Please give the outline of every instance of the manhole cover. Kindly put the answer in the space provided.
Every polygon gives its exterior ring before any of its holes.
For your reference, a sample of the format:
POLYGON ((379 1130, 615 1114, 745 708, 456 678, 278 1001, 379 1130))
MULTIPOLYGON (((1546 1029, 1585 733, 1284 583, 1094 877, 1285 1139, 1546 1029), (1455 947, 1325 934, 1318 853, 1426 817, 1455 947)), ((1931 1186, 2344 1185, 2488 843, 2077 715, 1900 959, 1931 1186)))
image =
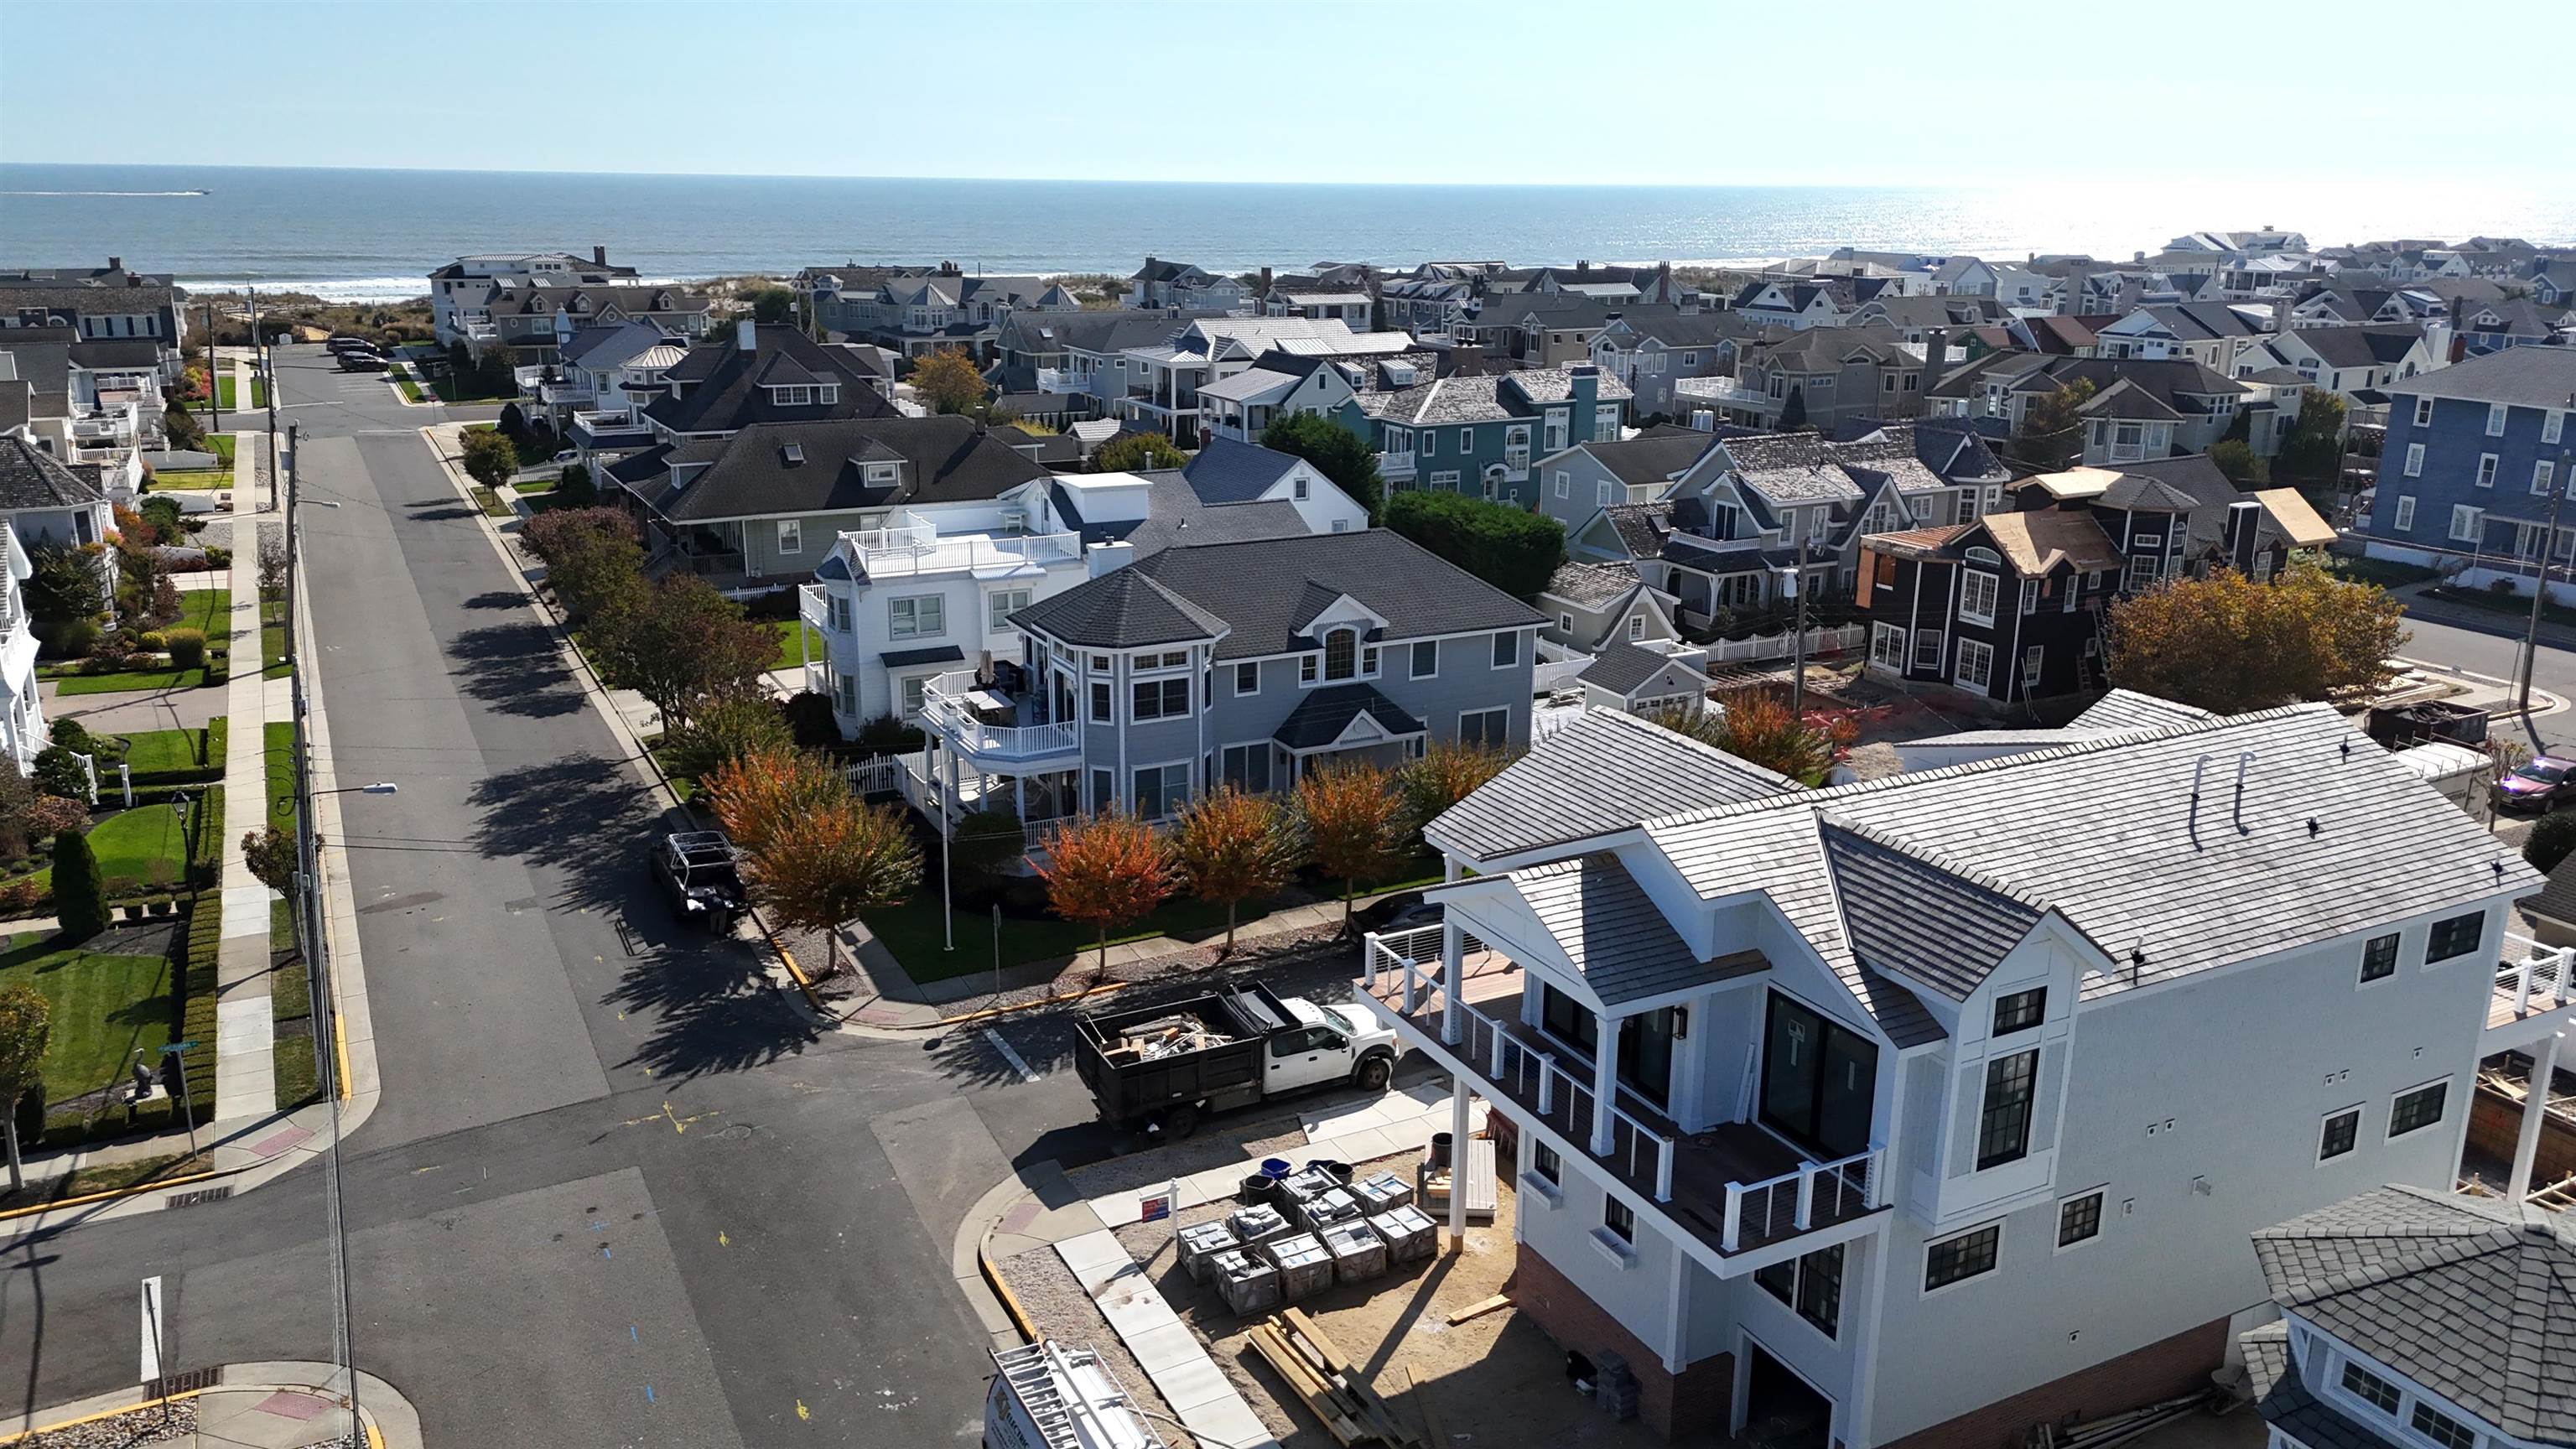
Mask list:
POLYGON ((730 1142, 748 1142, 755 1136, 756 1128, 749 1124, 736 1123, 725 1126, 716 1133, 717 1137, 730 1142))

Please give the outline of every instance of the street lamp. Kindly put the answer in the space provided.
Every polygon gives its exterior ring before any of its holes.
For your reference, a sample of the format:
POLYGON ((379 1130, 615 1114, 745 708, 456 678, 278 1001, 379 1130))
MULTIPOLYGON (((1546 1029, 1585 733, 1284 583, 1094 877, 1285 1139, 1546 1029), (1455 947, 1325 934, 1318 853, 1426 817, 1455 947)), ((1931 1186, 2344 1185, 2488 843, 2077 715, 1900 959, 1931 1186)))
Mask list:
POLYGON ((337 788, 312 792, 315 796, 330 795, 344 793, 363 793, 375 795, 391 795, 399 793, 399 785, 394 782, 382 781, 359 786, 337 788))

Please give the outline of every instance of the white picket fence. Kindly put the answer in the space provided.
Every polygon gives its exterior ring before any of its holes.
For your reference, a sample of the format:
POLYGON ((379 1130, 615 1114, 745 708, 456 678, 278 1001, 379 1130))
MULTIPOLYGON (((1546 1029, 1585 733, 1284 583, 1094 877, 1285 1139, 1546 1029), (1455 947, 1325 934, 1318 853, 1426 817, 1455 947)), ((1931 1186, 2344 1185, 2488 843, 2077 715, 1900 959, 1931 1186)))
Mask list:
POLYGON ((862 795, 898 793, 904 774, 904 760, 901 756, 887 755, 845 766, 845 776, 852 791, 862 795))
MULTIPOLYGON (((1740 640, 1715 639, 1708 646, 1708 662, 1712 665, 1790 658, 1792 654, 1791 633, 1784 631, 1777 635, 1755 636, 1740 640)), ((1819 627, 1807 631, 1804 654, 1811 660, 1827 654, 1856 650, 1864 646, 1868 636, 1866 625, 1854 624, 1838 627, 1819 627)))

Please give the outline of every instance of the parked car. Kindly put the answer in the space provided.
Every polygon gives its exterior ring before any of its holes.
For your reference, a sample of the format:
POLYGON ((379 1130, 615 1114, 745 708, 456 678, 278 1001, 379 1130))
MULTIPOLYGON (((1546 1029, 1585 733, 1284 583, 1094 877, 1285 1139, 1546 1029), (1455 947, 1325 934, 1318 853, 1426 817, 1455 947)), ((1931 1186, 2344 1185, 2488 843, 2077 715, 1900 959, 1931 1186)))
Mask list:
POLYGON ((675 914, 684 922, 701 923, 717 934, 724 934, 749 906, 730 839, 720 831, 675 832, 660 839, 652 853, 652 867, 656 883, 671 901, 675 914))
POLYGON ((388 371, 391 364, 385 357, 372 352, 347 351, 340 355, 341 366, 345 371, 374 373, 388 371))
POLYGON ((2492 788, 2492 800, 2498 811, 2545 813, 2563 801, 2576 797, 2576 759, 2543 755, 2532 758, 2501 777, 2492 788))

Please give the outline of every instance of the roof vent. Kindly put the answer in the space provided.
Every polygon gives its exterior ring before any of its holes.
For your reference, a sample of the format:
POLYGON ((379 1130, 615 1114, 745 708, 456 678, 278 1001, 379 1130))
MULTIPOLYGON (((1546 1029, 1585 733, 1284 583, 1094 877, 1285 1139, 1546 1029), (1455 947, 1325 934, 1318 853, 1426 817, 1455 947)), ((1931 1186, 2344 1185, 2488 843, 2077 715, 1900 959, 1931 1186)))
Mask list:
POLYGON ((2317 819, 2311 817, 2306 820, 2306 827, 2309 834, 2312 839, 2318 836, 2321 832, 2321 827, 2317 819))
POLYGON ((800 466, 806 461, 801 442, 787 442, 780 447, 781 461, 788 466, 800 466))

